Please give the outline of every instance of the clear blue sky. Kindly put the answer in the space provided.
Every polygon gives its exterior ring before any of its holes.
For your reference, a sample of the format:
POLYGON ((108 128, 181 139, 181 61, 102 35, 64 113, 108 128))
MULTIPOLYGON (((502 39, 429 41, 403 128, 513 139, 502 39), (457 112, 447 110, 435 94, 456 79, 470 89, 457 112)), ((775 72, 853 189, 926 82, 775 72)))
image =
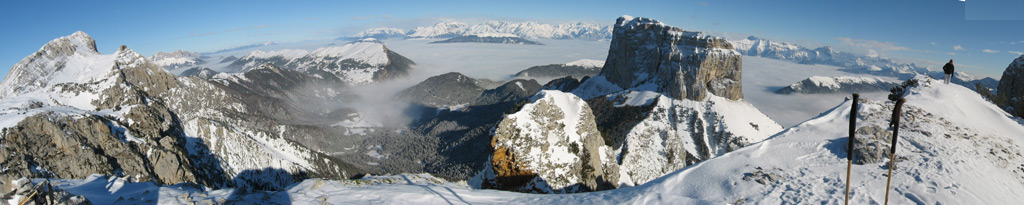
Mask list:
POLYGON ((1024 50, 1024 20, 998 20, 1020 18, 1023 14, 983 15, 1000 4, 971 7, 972 19, 997 19, 993 20, 965 20, 965 6, 970 7, 971 3, 952 0, 878 1, 774 1, 752 0, 722 1, 708 0, 688 1, 432 1, 363 1, 170 1, 166 2, 148 1, 3 1, 0 6, 0 74, 6 75, 10 67, 52 39, 82 30, 94 37, 101 52, 110 53, 123 44, 147 56, 160 51, 186 50, 204 52, 268 41, 280 42, 329 39, 352 34, 368 27, 387 26, 405 27, 428 22, 438 18, 461 18, 554 21, 580 21, 609 24, 622 15, 650 17, 683 29, 705 31, 735 38, 747 35, 754 35, 811 46, 831 45, 841 50, 864 54, 875 53, 885 57, 937 64, 954 58, 960 70, 998 78, 1004 68, 1024 50))

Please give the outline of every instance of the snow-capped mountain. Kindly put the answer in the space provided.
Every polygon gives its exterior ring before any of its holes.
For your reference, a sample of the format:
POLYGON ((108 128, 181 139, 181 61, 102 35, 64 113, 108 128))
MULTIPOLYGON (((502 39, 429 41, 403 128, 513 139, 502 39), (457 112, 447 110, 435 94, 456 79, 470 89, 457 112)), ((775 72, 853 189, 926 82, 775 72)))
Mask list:
POLYGON ((349 84, 366 84, 381 80, 390 79, 407 75, 414 63, 410 60, 390 50, 386 46, 376 39, 363 39, 340 46, 323 47, 312 51, 297 49, 290 49, 271 51, 267 52, 258 50, 251 52, 235 61, 228 66, 231 69, 243 72, 256 68, 260 65, 268 63, 289 69, 298 70, 309 73, 324 72, 331 74, 349 84))
MULTIPOLYGON (((898 63, 890 59, 878 56, 864 56, 835 50, 829 46, 825 46, 814 49, 807 48, 794 44, 774 41, 753 36, 740 40, 730 41, 736 50, 744 55, 764 57, 795 62, 803 64, 814 64, 831 65, 843 68, 846 72, 858 74, 869 74, 881 76, 894 77, 904 80, 911 78, 917 75, 928 75, 941 79, 943 75, 942 70, 931 71, 927 68, 913 64, 898 63)), ((973 89, 975 83, 980 83, 989 88, 994 88, 998 80, 990 78, 979 78, 963 72, 958 72, 953 82, 973 89)))
POLYGON ((775 91, 780 94, 790 94, 794 93, 809 94, 836 93, 876 92, 887 91, 891 88, 900 84, 895 82, 889 82, 877 77, 861 77, 839 76, 833 77, 817 76, 813 76, 806 79, 775 91))
POLYGON ((446 20, 430 26, 422 26, 409 30, 403 34, 399 34, 405 30, 397 28, 373 28, 348 37, 352 39, 367 38, 394 38, 398 37, 415 38, 450 38, 468 35, 478 35, 498 33, 511 34, 518 37, 530 39, 569 39, 602 40, 611 38, 612 26, 604 26, 579 22, 568 24, 547 24, 529 21, 523 22, 501 21, 489 21, 472 25, 456 21, 446 20))
POLYGON ((919 74, 927 74, 930 72, 927 68, 918 66, 914 64, 907 64, 897 63, 889 59, 876 56, 862 56, 844 52, 837 51, 828 46, 812 49, 789 43, 777 42, 771 40, 750 36, 748 38, 736 41, 731 41, 737 51, 745 55, 757 56, 790 61, 806 64, 815 64, 832 65, 845 68, 845 71, 852 73, 864 73, 885 76, 898 77, 902 79, 907 79, 919 74))
POLYGON ((544 193, 576 192, 642 184, 668 173, 762 140, 783 128, 742 99, 739 78, 740 72, 739 55, 722 39, 665 25, 653 19, 624 16, 618 19, 607 60, 600 74, 585 81, 570 93, 546 91, 537 94, 517 112, 507 116, 494 128, 492 146, 494 153, 487 167, 470 183, 481 187, 544 193), (537 143, 536 136, 546 136, 544 143, 537 143), (666 59, 651 56, 680 56, 666 59), (653 39, 672 39, 672 41, 650 41, 653 39))
POLYGON ((204 62, 201 59, 201 54, 197 52, 190 52, 182 50, 178 50, 170 53, 158 52, 149 58, 148 60, 153 63, 164 68, 173 73, 179 73, 186 69, 192 68, 204 62))
POLYGON ((459 22, 451 21, 443 21, 430 26, 421 26, 414 29, 410 30, 407 37, 412 38, 450 38, 460 36, 466 33, 466 29, 470 27, 467 24, 459 22))

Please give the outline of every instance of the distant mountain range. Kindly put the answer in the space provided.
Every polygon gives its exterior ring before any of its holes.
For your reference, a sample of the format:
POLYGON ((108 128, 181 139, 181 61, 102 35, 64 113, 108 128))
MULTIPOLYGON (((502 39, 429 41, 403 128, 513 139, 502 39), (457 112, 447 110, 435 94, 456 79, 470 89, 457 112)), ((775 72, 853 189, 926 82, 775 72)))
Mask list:
POLYGON ((602 40, 610 39, 612 34, 612 25, 605 26, 580 22, 568 24, 547 24, 529 21, 522 22, 502 21, 490 21, 472 25, 456 21, 443 21, 430 26, 423 26, 408 30, 386 27, 369 29, 354 35, 339 38, 339 40, 350 40, 368 38, 386 39, 391 38, 450 38, 469 35, 496 33, 507 34, 528 39, 569 39, 602 40))
MULTIPOLYGON (((927 68, 913 64, 898 63, 888 58, 858 55, 846 52, 837 51, 829 46, 825 46, 813 49, 808 48, 794 44, 774 41, 753 36, 744 39, 731 41, 730 42, 735 50, 746 56, 755 56, 790 61, 805 64, 816 64, 838 66, 843 71, 851 73, 896 77, 903 80, 912 78, 917 75, 942 76, 941 70, 931 71, 927 68)), ((958 72, 953 82, 973 89, 976 82, 991 88, 996 88, 998 80, 991 78, 979 78, 963 72, 958 72)))

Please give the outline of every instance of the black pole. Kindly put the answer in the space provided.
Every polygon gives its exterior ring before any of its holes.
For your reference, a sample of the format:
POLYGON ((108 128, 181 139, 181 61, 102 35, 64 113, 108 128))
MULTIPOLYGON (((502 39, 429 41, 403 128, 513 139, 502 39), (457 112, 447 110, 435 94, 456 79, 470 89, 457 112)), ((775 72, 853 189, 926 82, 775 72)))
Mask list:
POLYGON ((893 113, 893 117, 891 121, 891 125, 893 130, 890 160, 889 171, 886 188, 885 204, 887 205, 888 203, 889 190, 891 182, 892 176, 892 171, 895 165, 895 154, 898 136, 899 123, 901 112, 901 107, 906 102, 905 98, 900 98, 896 103, 893 113))
POLYGON ((859 94, 853 93, 853 100, 850 113, 849 135, 848 142, 848 164, 846 185, 845 194, 845 204, 849 205, 849 189, 851 174, 852 165, 853 153, 855 138, 855 132, 857 115, 859 99, 859 94))

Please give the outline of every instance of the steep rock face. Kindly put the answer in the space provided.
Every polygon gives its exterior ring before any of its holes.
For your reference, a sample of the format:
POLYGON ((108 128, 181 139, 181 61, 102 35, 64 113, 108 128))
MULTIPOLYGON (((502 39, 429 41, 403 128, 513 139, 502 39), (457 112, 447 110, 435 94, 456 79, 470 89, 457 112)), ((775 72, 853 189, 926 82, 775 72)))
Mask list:
POLYGON ((733 100, 741 99, 741 55, 732 49, 732 45, 724 39, 710 36, 699 32, 689 32, 676 27, 668 26, 656 20, 640 17, 636 18, 625 16, 617 19, 608 57, 601 73, 609 81, 622 88, 642 87, 649 86, 675 99, 688 99, 700 101, 707 97, 707 92, 733 100))
POLYGON ((614 167, 605 167, 606 162, 615 160, 604 152, 608 151, 595 124, 593 115, 585 101, 571 94, 557 91, 541 91, 532 98, 532 103, 525 104, 520 111, 510 115, 500 122, 495 131, 490 145, 495 153, 488 166, 493 175, 492 179, 484 184, 485 187, 542 193, 562 193, 606 189, 613 186, 606 180, 617 178, 618 172, 614 167))
POLYGON ((1007 67, 999 81, 997 92, 999 96, 1002 96, 1009 100, 1009 103, 1014 104, 1024 100, 1024 56, 1022 56, 1017 58, 1007 67))

